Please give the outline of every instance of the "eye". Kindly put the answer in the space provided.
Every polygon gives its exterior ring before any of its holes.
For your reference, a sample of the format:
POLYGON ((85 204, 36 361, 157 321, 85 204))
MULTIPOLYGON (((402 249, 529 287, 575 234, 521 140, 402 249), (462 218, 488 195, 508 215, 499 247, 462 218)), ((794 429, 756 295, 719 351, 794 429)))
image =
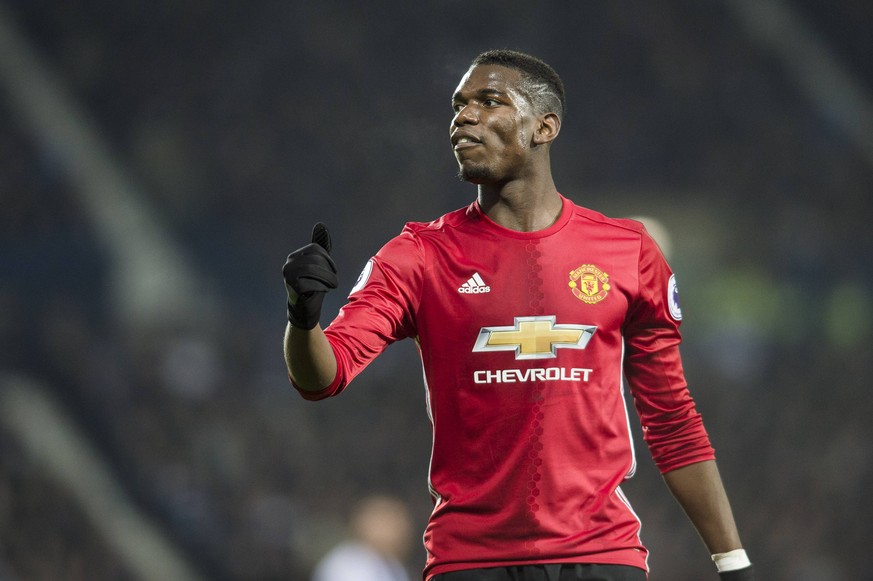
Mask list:
POLYGON ((464 106, 463 104, 458 102, 454 102, 452 105, 452 110, 456 113, 458 113, 464 106))
POLYGON ((497 100, 492 98, 490 98, 483 100, 482 104, 488 107, 496 107, 502 104, 497 100))

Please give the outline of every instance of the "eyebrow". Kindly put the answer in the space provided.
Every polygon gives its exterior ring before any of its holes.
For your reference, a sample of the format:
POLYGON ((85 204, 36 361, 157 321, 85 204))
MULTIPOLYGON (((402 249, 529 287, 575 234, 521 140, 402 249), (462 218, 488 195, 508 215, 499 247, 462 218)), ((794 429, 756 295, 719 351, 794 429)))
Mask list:
MULTIPOLYGON (((489 88, 485 88, 476 92, 474 96, 477 97, 495 96, 502 97, 508 96, 508 93, 500 90, 489 88)), ((464 100, 462 97, 462 93, 459 91, 452 96, 452 103, 464 100)))

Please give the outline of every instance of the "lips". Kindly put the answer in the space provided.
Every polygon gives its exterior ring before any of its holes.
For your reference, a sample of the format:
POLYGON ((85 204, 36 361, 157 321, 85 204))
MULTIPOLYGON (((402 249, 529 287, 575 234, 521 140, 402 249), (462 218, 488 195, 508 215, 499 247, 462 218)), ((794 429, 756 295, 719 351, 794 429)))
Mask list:
POLYGON ((451 141, 455 150, 463 149, 477 145, 481 143, 481 140, 476 136, 467 132, 461 131, 457 131, 451 135, 451 141))

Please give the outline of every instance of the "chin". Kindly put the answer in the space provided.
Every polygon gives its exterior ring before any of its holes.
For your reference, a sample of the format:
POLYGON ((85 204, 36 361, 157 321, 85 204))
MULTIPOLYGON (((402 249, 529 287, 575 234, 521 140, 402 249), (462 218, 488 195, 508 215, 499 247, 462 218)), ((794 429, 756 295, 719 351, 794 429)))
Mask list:
POLYGON ((478 166, 466 166, 462 165, 459 169, 458 176, 462 181, 466 181, 477 185, 487 183, 494 181, 493 171, 492 173, 489 168, 478 166))

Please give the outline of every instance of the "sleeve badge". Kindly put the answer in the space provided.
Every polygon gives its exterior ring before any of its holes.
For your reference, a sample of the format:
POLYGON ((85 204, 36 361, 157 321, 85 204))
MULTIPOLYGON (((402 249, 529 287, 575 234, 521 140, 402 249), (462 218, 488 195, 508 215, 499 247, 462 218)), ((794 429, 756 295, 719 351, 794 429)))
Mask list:
POLYGON ((363 269, 358 278, 355 284, 349 293, 349 295, 353 294, 361 289, 365 286, 369 279, 372 272, 373 266, 373 259, 369 259, 363 269))
POLYGON ((676 282, 675 274, 669 278, 667 289, 667 301, 670 314, 675 321, 682 321, 682 312, 680 306, 678 290, 676 282))

